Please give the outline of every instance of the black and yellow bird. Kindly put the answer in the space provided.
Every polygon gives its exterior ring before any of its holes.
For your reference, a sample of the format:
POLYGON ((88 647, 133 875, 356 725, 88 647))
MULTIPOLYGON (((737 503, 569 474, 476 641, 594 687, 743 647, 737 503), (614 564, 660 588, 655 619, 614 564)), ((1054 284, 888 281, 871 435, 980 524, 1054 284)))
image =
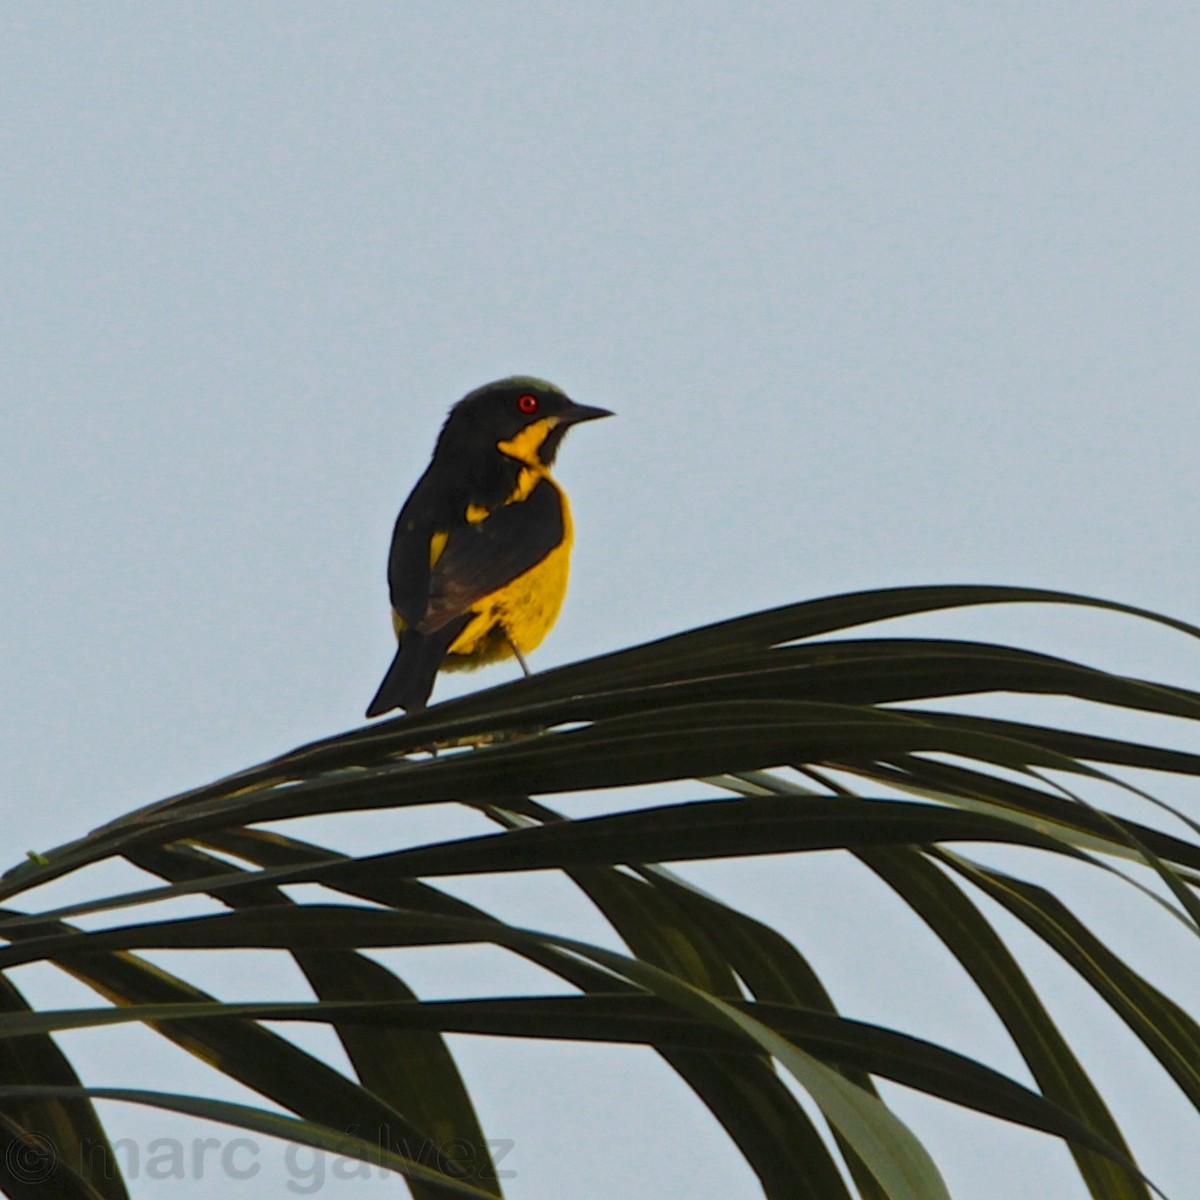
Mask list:
POLYGON ((533 377, 515 376, 486 385, 468 394, 452 408, 438 439, 431 462, 400 511, 391 542, 388 577, 398 650, 366 714, 369 718, 396 708, 423 709, 439 669, 467 669, 515 656, 527 672, 524 656, 538 646, 557 618, 565 594, 573 532, 567 498, 549 471, 567 429, 581 422, 611 415, 607 409, 577 404, 554 385, 533 377))

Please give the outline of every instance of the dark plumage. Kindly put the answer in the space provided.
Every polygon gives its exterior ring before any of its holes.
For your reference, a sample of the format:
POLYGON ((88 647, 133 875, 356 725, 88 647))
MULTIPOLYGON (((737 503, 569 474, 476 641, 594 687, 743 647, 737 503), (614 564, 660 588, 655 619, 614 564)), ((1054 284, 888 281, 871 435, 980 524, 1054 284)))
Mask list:
POLYGON ((477 388, 453 407, 438 438, 432 460, 402 508, 395 525, 389 559, 388 580, 399 649, 366 714, 371 717, 395 708, 424 708, 439 669, 469 668, 516 655, 524 665, 523 655, 537 646, 555 621, 565 592, 572 528, 565 494, 548 473, 567 429, 580 422, 610 415, 608 410, 576 404, 554 385, 532 377, 516 376, 477 388))

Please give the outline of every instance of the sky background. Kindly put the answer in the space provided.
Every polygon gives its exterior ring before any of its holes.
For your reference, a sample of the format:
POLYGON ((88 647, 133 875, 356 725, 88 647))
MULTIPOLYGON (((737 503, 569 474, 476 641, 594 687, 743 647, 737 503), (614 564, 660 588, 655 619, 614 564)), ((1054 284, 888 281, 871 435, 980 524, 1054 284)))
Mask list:
MULTIPOLYGON (((1200 191, 1200 10, 1193 4, 712 3, 184 3, 9 3, 0 8, 0 570, 5 866, 142 804, 356 724, 392 654, 383 566, 392 522, 452 402, 483 381, 534 372, 619 417, 572 433, 558 462, 578 523, 571 596, 534 669, 775 604, 859 588, 960 581, 1038 585, 1099 594, 1200 621, 1200 496, 1196 484, 1200 191)), ((759 1194, 754 1179, 700 1105, 649 1052, 456 1040, 487 1129, 515 1143, 502 1167, 512 1197, 678 1194, 737 1200, 759 1194)), ((691 867, 685 874, 796 936, 848 1014, 927 1034, 1026 1078, 997 1023, 915 923, 905 924, 881 887, 833 855, 691 867)), ((1155 1179, 1177 1200, 1195 1186, 1195 1124, 1146 1055, 1048 953, 1012 935, 1155 1179)), ((944 1166, 956 1200, 1085 1195, 1060 1144, 893 1091, 898 1107, 944 1166)), ((921 632, 1012 639, 1114 668, 1197 686, 1200 648, 1111 618, 1028 611, 924 621, 921 632)), ((1056 877, 1161 986, 1195 1011, 1196 951, 1150 910, 1061 869, 1056 877)), ((208 1074, 152 1037, 104 1033, 63 1039, 89 1083, 215 1087, 208 1074)), ((515 879, 458 889, 528 922, 604 939, 602 925, 564 886, 515 879)), ((406 955, 403 970, 424 995, 461 994, 485 969, 512 991, 544 983, 479 951, 406 955)), ((395 1186, 317 1176, 264 1145, 261 1173, 225 1195, 392 1196, 395 1186)), ((476 829, 465 816, 376 814, 341 827, 342 845, 377 848, 476 829)), ((281 957, 277 973, 211 964, 229 996, 301 994, 281 957)), ((186 1122, 108 1106, 117 1135, 191 1138, 186 1122)), ((89 1003, 88 994, 33 971, 19 979, 40 1004, 89 1003)), ((108 867, 57 890, 47 903, 119 884, 108 867)), ((501 667, 438 684, 442 697, 510 677, 501 667)), ((212 1194, 191 1171, 172 1194, 212 1194)), ((144 1158, 134 1195, 157 1194, 144 1158)))

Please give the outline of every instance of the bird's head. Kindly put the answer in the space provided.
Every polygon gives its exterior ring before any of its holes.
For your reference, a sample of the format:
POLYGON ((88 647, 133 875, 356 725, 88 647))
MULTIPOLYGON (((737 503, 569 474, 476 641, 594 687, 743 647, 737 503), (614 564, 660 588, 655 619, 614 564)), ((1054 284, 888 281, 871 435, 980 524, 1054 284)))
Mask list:
POLYGON ((451 410, 442 434, 442 441, 457 448, 496 448, 509 457, 531 466, 551 466, 566 431, 574 424, 613 415, 608 409, 579 404, 570 399, 562 390, 547 381, 530 376, 513 376, 481 386, 463 398, 451 410))

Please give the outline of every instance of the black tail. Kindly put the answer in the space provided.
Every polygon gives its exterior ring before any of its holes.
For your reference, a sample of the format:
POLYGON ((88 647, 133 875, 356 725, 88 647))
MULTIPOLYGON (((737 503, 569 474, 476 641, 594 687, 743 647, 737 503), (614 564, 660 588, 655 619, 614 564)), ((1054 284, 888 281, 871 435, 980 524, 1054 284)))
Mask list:
POLYGON ((449 646, 473 614, 466 614, 461 618, 429 635, 412 630, 402 632, 400 645, 384 678, 366 711, 368 719, 399 707, 411 711, 425 708, 435 677, 449 646))

